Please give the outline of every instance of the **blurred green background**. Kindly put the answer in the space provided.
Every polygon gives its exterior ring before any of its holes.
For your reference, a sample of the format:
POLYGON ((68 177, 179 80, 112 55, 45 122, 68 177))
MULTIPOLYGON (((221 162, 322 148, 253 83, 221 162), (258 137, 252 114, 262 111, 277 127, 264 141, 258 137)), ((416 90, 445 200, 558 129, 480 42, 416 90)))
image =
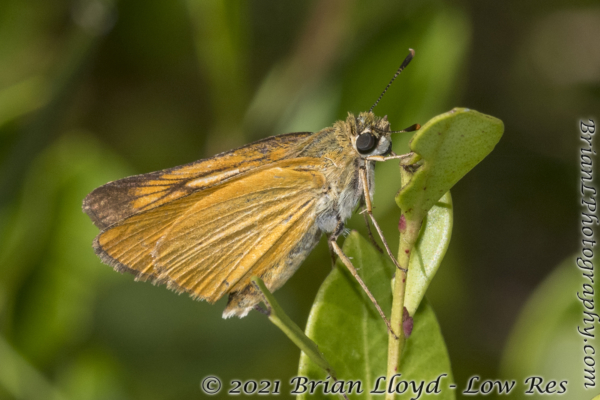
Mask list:
MULTIPOLYGON (((580 280, 572 261, 563 268, 573 285, 546 284, 544 293, 533 295, 537 286, 579 248, 578 191, 578 118, 597 115, 600 108, 600 3, 589 1, 387 1, 324 0, 285 2, 272 0, 76 1, 2 0, 0 7, 0 399, 182 399, 203 397, 198 384, 208 374, 230 379, 279 379, 286 383, 297 371, 299 350, 262 315, 253 313, 244 319, 221 320, 224 300, 212 306, 115 272, 96 258, 90 245, 97 231, 80 207, 85 194, 108 181, 183 164, 275 134, 319 130, 352 112, 368 111, 412 46, 417 55, 374 111, 388 116, 394 130, 421 122, 456 106, 468 107, 503 119, 506 133, 495 151, 453 189, 455 220, 451 247, 428 295, 440 321, 460 389, 470 376, 519 378, 536 372, 536 365, 555 365, 542 374, 554 379, 583 375, 582 352, 576 327, 581 315, 580 303, 573 302, 580 280), (542 341, 527 339, 529 317, 521 317, 518 329, 510 336, 520 312, 532 295, 539 298, 527 315, 555 315, 551 321, 536 320, 536 329, 555 339, 542 341), (524 372, 515 370, 520 356, 534 361, 533 349, 548 356, 524 372)), ((276 296, 292 318, 303 327, 319 285, 331 268, 324 240, 276 296)), ((374 212, 395 248, 399 215, 392 198, 399 187, 398 164, 378 165, 374 212)), ((395 151, 406 151, 409 135, 396 135, 395 151)), ((348 227, 364 231, 362 217, 353 217, 348 227)))

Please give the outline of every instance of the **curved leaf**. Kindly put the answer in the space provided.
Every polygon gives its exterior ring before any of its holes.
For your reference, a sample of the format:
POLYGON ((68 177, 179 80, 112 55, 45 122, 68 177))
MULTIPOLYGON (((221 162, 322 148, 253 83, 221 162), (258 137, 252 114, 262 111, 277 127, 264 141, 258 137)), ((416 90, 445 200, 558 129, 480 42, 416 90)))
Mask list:
MULTIPOLYGON (((339 381, 358 380, 362 382, 362 395, 350 394, 349 398, 370 398, 382 396, 369 393, 379 377, 386 376, 387 346, 388 335, 383 321, 362 289, 340 262, 325 280, 318 293, 307 323, 306 334, 318 344, 320 350, 335 369, 339 381)), ((414 318, 414 330, 408 341, 402 365, 402 380, 430 381, 445 373, 449 376, 442 377, 440 386, 442 393, 430 397, 440 400, 454 400, 454 392, 448 389, 452 376, 447 350, 433 311, 426 301, 422 303, 414 318)), ((395 268, 388 259, 373 248, 369 242, 353 231, 344 242, 343 250, 351 259, 358 272, 380 304, 385 313, 389 315, 391 304, 391 279, 395 268)), ((302 353, 300 360, 299 375, 312 379, 331 382, 323 371, 302 353)), ((329 398, 321 392, 321 385, 311 397, 306 392, 299 398, 329 398)), ((399 398, 408 399, 415 395, 409 391, 399 398)), ((429 398, 423 394, 420 398, 429 398)))
POLYGON ((396 202, 409 219, 412 214, 417 218, 424 215, 446 192, 468 172, 492 151, 502 135, 504 128, 501 120, 466 108, 456 108, 448 112, 435 117, 426 123, 411 139, 411 150, 423 159, 422 164, 414 174, 411 180, 401 189, 396 198, 396 202))
POLYGON ((406 286, 405 306, 410 315, 414 315, 430 283, 438 269, 446 252, 450 241, 453 223, 452 202, 450 192, 447 192, 430 210, 427 214, 417 242, 411 256, 409 264, 406 286))
MULTIPOLYGON (((512 395, 511 399, 533 400, 549 398, 549 394, 542 394, 534 390, 533 394, 524 393, 530 388, 531 378, 527 383, 525 380, 532 377, 541 377, 544 382, 539 386, 544 387, 551 381, 567 381, 567 392, 565 397, 572 399, 590 399, 597 393, 597 365, 590 368, 584 364, 585 351, 597 363, 597 357, 592 353, 597 353, 600 344, 597 333, 597 318, 584 315, 586 310, 576 294, 589 298, 584 292, 583 284, 592 284, 589 280, 582 278, 576 266, 576 257, 574 256, 563 261, 535 291, 523 308, 511 333, 503 357, 501 369, 502 376, 525 383, 525 389, 512 395), (593 381, 585 378, 595 375, 595 385, 587 390, 584 385, 593 381), (581 335, 577 330, 587 328, 593 338, 581 335), (585 345, 592 346, 583 350, 585 345), (593 373, 585 372, 585 368, 593 373)), ((557 385, 554 390, 561 389, 557 385)))

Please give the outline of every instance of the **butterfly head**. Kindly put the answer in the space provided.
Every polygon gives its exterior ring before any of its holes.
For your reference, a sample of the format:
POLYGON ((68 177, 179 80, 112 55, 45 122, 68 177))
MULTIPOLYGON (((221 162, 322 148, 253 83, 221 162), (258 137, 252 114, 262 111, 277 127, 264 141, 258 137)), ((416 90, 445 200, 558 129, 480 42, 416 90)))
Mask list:
POLYGON ((377 105, 391 85, 395 79, 411 61, 415 54, 414 49, 409 49, 409 53, 379 97, 368 112, 362 112, 356 118, 350 113, 346 122, 350 127, 351 136, 351 141, 354 148, 362 158, 366 158, 370 156, 389 155, 392 151, 391 133, 400 132, 408 132, 420 129, 420 125, 416 124, 401 131, 390 131, 390 126, 386 115, 382 118, 375 116, 372 111, 377 105))
POLYGON ((390 125, 385 115, 383 118, 375 116, 372 112, 363 112, 356 117, 350 113, 346 122, 350 125, 350 139, 353 147, 361 157, 365 158, 369 156, 378 155, 385 155, 390 153, 392 148, 391 133, 389 129, 390 125))

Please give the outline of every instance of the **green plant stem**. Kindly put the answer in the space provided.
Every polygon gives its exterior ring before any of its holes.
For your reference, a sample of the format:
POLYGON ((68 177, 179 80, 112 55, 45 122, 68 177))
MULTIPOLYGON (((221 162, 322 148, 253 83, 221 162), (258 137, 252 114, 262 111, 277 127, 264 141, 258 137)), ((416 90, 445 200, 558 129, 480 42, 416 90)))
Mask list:
MULTIPOLYGON (((268 318, 274 324, 316 364, 329 374, 334 381, 337 382, 337 377, 335 372, 318 348, 315 342, 310 339, 289 317, 283 310, 264 283, 259 277, 253 276, 252 281, 255 286, 263 295, 263 301, 268 308, 268 318)), ((345 393, 341 393, 340 397, 347 400, 348 398, 345 393)))
MULTIPOLYGON (((399 373, 401 362, 402 353, 404 349, 406 338, 403 327, 403 319, 404 303, 407 272, 398 270, 395 276, 393 291, 393 296, 391 318, 391 324, 393 328, 397 333, 398 339, 389 334, 388 347, 387 383, 388 387, 392 386, 394 375, 399 373)), ((400 234, 399 252, 397 260, 402 268, 408 269, 410 257, 413 249, 418 238, 424 215, 413 212, 402 210, 401 215, 400 234)), ((401 180, 403 186, 412 178, 412 173, 406 168, 401 167, 401 180)), ((396 394, 386 392, 386 400, 395 400, 396 394)))
POLYGON ((260 278, 256 277, 252 277, 252 281, 261 292, 263 296, 264 303, 268 308, 268 318, 273 323, 306 354, 320 367, 330 374, 335 375, 335 373, 318 349, 317 345, 309 338, 303 332, 287 315, 283 310, 260 278))

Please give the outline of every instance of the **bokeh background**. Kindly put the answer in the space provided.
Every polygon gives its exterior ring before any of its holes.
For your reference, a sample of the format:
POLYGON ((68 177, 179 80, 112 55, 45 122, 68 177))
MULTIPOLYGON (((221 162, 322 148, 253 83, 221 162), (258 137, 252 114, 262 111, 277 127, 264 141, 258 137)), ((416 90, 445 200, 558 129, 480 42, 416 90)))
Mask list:
MULTIPOLYGON (((95 257, 90 243, 98 231, 80 209, 85 194, 108 181, 183 164, 275 134, 319 130, 346 116, 370 108, 412 46, 417 55, 374 111, 387 116, 396 130, 421 122, 456 106, 468 107, 498 117, 505 122, 505 134, 495 151, 453 189, 455 220, 451 246, 428 294, 442 328, 460 389, 470 376, 518 379, 533 373, 555 379, 571 378, 569 398, 576 393, 583 370, 581 340, 575 330, 582 310, 574 295, 581 283, 572 256, 579 248, 578 119, 600 115, 600 3, 586 0, 564 1, 384 1, 323 0, 284 2, 275 0, 75 1, 1 0, 0 5, 0 399, 181 399, 202 397, 198 383, 208 374, 230 379, 279 379, 286 382, 297 372, 299 350, 262 315, 253 313, 244 319, 221 320, 224 301, 211 306, 114 272, 95 257)), ((276 296, 292 318, 303 327, 318 287, 331 268, 324 240, 276 296)), ((375 214, 395 248, 399 212, 392 199, 399 186, 398 166, 394 162, 377 166, 375 214)), ((396 135, 395 151, 405 151, 409 136, 396 135)), ((353 217, 348 226, 363 231, 362 218, 353 217)))

